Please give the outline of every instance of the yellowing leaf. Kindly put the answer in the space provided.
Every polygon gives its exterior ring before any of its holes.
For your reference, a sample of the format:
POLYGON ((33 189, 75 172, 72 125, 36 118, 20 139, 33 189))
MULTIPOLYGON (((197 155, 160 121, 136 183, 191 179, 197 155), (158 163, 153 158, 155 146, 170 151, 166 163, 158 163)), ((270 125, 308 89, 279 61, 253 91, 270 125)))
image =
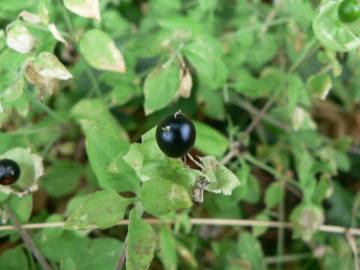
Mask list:
POLYGON ((33 63, 33 66, 37 73, 41 76, 45 77, 58 79, 63 80, 67 80, 73 77, 72 76, 71 74, 65 67, 57 58, 56 56, 50 53, 46 52, 42 52, 41 54, 36 57, 33 63))
POLYGON ((39 15, 32 13, 31 13, 27 11, 23 11, 17 16, 21 19, 29 23, 35 24, 39 24, 41 23, 41 19, 39 15))
POLYGON ((35 39, 32 35, 24 25, 18 22, 15 22, 7 27, 7 38, 6 42, 8 47, 20 53, 25 54, 30 52, 33 48, 35 44, 35 39))
POLYGON ((87 62, 96 69, 116 72, 121 73, 125 73, 126 71, 125 62, 121 53, 116 47, 114 41, 105 33, 98 29, 94 29, 86 32, 82 37, 80 41, 80 50, 87 62))
POLYGON ((188 98, 190 97, 193 84, 193 83, 190 71, 189 70, 185 68, 186 69, 182 69, 180 73, 180 81, 179 92, 179 96, 184 98, 188 98))
POLYGON ((50 32, 56 40, 57 40, 65 44, 66 46, 67 44, 67 43, 65 39, 62 35, 58 29, 55 24, 50 24, 48 27, 48 28, 50 32))
POLYGON ((88 18, 93 18, 97 20, 100 20, 100 11, 99 0, 64 0, 64 4, 66 8, 70 10, 72 12, 80 16, 88 18))

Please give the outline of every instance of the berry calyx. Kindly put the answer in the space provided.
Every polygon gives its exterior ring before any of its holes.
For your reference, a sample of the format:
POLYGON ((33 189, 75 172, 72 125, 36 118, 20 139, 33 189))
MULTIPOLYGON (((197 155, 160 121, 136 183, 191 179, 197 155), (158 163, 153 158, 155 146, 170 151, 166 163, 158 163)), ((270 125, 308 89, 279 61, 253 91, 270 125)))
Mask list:
POLYGON ((157 126, 156 133, 156 140, 159 147, 166 155, 173 158, 177 158, 181 157, 185 155, 190 151, 193 146, 195 142, 196 136, 196 132, 194 124, 181 112, 178 112, 167 117, 157 126))
POLYGON ((356 21, 360 18, 360 2, 359 4, 358 0, 343 0, 340 4, 338 8, 338 15, 340 20, 345 23, 352 23, 356 21))
POLYGON ((14 161, 9 159, 2 159, 4 160, 0 160, 0 185, 10 185, 14 183, 19 179, 20 175, 20 168, 18 164, 14 161))

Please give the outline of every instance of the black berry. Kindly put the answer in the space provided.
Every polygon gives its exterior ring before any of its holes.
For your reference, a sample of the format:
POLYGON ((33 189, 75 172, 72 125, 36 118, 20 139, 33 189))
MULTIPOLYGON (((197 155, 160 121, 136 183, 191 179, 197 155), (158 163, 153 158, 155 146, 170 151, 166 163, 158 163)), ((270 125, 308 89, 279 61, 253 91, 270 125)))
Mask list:
POLYGON ((169 116, 162 121, 158 126, 156 130, 156 137, 157 143, 159 147, 167 156, 175 158, 181 157, 188 153, 194 145, 196 136, 196 131, 194 125, 185 115, 180 112, 174 114, 169 116))
POLYGON ((0 160, 0 184, 3 185, 10 185, 16 182, 18 179, 20 175, 20 168, 18 164, 12 160, 6 159, 2 159, 4 160, 0 160))

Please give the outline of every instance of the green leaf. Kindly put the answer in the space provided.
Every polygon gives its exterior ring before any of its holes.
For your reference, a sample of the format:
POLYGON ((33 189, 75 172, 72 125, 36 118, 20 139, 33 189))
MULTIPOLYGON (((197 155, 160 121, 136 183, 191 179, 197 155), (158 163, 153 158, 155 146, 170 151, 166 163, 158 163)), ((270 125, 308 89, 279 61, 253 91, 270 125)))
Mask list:
MULTIPOLYGON (((265 234, 268 229, 268 227, 264 226, 254 226, 252 229, 253 235, 256 237, 258 237, 264 234, 265 234)), ((271 221, 271 218, 265 213, 261 213, 256 216, 255 220, 260 221, 271 221)))
POLYGON ((246 69, 240 69, 236 71, 237 78, 236 82, 234 86, 236 91, 241 93, 249 97, 254 98, 266 97, 279 91, 283 86, 283 82, 285 75, 280 69, 274 68, 266 68, 261 72, 260 77, 256 77, 250 74, 250 72, 246 69))
POLYGON ((88 197, 81 203, 79 207, 74 210, 66 221, 65 226, 66 229, 72 229, 76 230, 81 229, 87 229, 97 227, 102 229, 109 228, 115 225, 124 217, 126 209, 129 203, 129 200, 123 198, 113 191, 107 190, 102 190, 94 193, 88 197))
POLYGON ((1 74, 0 87, 0 93, 1 93, 7 88, 13 85, 18 79, 19 81, 19 69, 21 69, 24 62, 26 58, 26 56, 18 53, 10 49, 4 49, 0 54, 0 71, 2 75, 1 74))
POLYGON ((325 99, 327 96, 329 92, 332 87, 332 82, 331 78, 327 73, 323 74, 322 73, 318 73, 310 76, 307 82, 307 88, 311 96, 316 98, 325 99))
POLYGON ((325 2, 320 6, 319 11, 313 22, 313 29, 315 34, 317 38, 323 46, 329 49, 336 51, 349 51, 356 48, 360 45, 360 21, 358 20, 355 22, 350 24, 341 22, 338 16, 338 7, 341 1, 330 0, 325 2))
POLYGON ((95 19, 100 20, 100 9, 99 0, 64 0, 64 4, 67 9, 76 14, 86 18, 91 18, 95 19))
POLYGON ((159 237, 159 241, 160 251, 159 255, 164 267, 164 269, 169 270, 176 270, 178 262, 177 262, 176 241, 176 240, 169 229, 168 227, 162 226, 160 232, 159 237))
POLYGON ((324 221, 324 214, 322 208, 313 204, 301 203, 293 210, 290 216, 290 220, 293 225, 295 229, 294 233, 296 237, 301 237, 305 241, 310 241, 318 229, 320 225, 322 225, 324 221))
POLYGON ((73 259, 69 257, 62 260, 61 261, 60 266, 60 270, 77 270, 76 265, 73 259))
POLYGON ((224 84, 227 78, 228 72, 225 64, 222 58, 223 51, 221 45, 215 40, 207 36, 199 38, 194 41, 189 43, 183 48, 183 52, 186 57, 192 65, 196 70, 200 77, 203 83, 212 89, 216 89, 224 84))
POLYGON ((196 130, 196 138, 195 147, 199 149, 202 152, 208 155, 213 155, 218 157, 222 156, 229 147, 229 143, 228 139, 215 129, 205 124, 200 122, 194 121, 194 123, 196 130))
POLYGON ((151 225, 140 219, 137 214, 134 208, 130 213, 130 222, 128 230, 128 243, 126 255, 126 270, 144 270, 148 269, 153 258, 156 245, 157 241, 157 237, 155 232, 151 225))
POLYGON ((23 77, 20 77, 14 84, 8 87, 5 91, 0 94, 0 98, 2 98, 5 102, 10 103, 12 103, 16 101, 20 98, 23 93, 24 85, 24 81, 23 77))
POLYGON ((8 199, 7 203, 10 208, 11 208, 18 218, 21 223, 25 223, 30 219, 33 208, 33 200, 32 195, 27 195, 21 198, 15 195, 13 195, 8 199))
POLYGON ((104 237, 100 238, 92 239, 89 243, 86 249, 82 249, 72 255, 73 259, 76 264, 76 270, 104 270, 115 269, 116 264, 118 260, 123 247, 122 243, 118 240, 114 238, 107 238, 104 237))
POLYGON ((76 188, 84 171, 83 166, 75 161, 66 160, 62 160, 55 163, 46 174, 42 181, 42 184, 45 190, 53 197, 58 198, 73 192, 76 188))
POLYGON ((207 177, 210 183, 206 188, 206 190, 211 192, 218 193, 222 193, 225 195, 231 195, 232 191, 237 187, 241 185, 240 181, 236 175, 216 160, 216 158, 212 156, 208 156, 201 158, 201 160, 204 166, 204 173, 207 177))
MULTIPOLYGON (((60 262, 65 259, 71 257, 75 254, 82 250, 86 249, 89 244, 90 240, 88 238, 75 233, 75 232, 64 230, 59 236, 54 238, 50 238, 46 237, 46 234, 40 234, 40 237, 35 239, 38 246, 42 254, 48 259, 55 262, 60 262)), ((52 230, 58 230, 60 229, 52 228, 52 230)))
POLYGON ((246 232, 242 232, 240 235, 237 245, 237 248, 240 255, 240 259, 242 260, 245 265, 249 265, 250 269, 260 269, 264 270, 266 269, 266 265, 264 261, 264 257, 260 242, 251 234, 246 232))
POLYGON ((6 270, 16 270, 20 269, 23 270, 27 270, 29 269, 27 257, 22 247, 21 246, 17 246, 17 247, 9 249, 7 249, 1 254, 0 259, 0 268, 6 270))
POLYGON ((105 33, 97 29, 93 29, 88 31, 81 37, 80 44, 80 50, 86 61, 93 67, 100 70, 111 71, 119 73, 126 73, 125 61, 120 51, 116 46, 112 38, 105 33))
POLYGON ((163 179, 152 178, 144 183, 141 189, 140 199, 146 212, 152 215, 158 216, 166 214, 175 211, 192 207, 192 202, 188 192, 183 186, 178 185, 171 181, 163 179))
POLYGON ((131 191, 136 192, 139 188, 139 180, 134 171, 122 158, 129 148, 129 144, 127 140, 127 135, 124 130, 120 127, 108 110, 105 104, 99 100, 81 100, 73 109, 72 113, 76 119, 81 125, 86 137, 86 149, 91 166, 98 180, 100 186, 105 189, 112 189, 119 192, 124 191, 131 191))
POLYGON ((178 63, 174 60, 169 63, 166 63, 159 67, 154 69, 147 77, 144 83, 144 92, 145 100, 144 105, 146 114, 149 114, 153 112, 161 109, 165 107, 178 96, 178 92, 180 84, 180 71, 178 63))
POLYGON ((283 185, 279 182, 273 182, 267 189, 265 195, 265 203, 268 208, 271 208, 277 205, 281 202, 284 197, 284 189, 283 185))
POLYGON ((313 197, 313 202, 318 205, 320 206, 323 200, 330 197, 332 193, 332 185, 331 178, 330 180, 327 176, 323 175, 324 176, 321 176, 320 180, 317 184, 313 197))

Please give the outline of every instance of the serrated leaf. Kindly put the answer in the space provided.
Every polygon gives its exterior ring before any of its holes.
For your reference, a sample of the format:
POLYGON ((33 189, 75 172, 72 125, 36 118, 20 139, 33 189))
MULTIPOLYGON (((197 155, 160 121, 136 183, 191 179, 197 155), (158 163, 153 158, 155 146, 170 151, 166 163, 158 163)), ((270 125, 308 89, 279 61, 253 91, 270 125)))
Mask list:
POLYGON ((195 147, 204 153, 210 155, 219 156, 223 155, 229 146, 229 142, 227 138, 215 129, 205 124, 200 122, 194 121, 194 123, 196 130, 196 136, 195 147))
POLYGON ((99 0, 64 0, 64 4, 66 8, 70 10, 72 12, 80 16, 88 18, 93 18, 97 20, 100 20, 100 11, 99 0))
POLYGON ((153 258, 157 242, 157 237, 155 232, 151 225, 142 220, 137 216, 136 209, 133 209, 130 213, 130 222, 128 230, 128 244, 126 252, 126 270, 146 270, 148 269, 153 258))
POLYGON ((72 113, 76 119, 81 125, 86 137, 86 149, 91 166, 101 187, 107 189, 112 189, 119 192, 124 191, 131 191, 136 192, 139 188, 139 180, 135 172, 122 158, 128 152, 129 146, 126 133, 110 113, 105 104, 100 100, 81 100, 73 109, 72 113))
POLYGON ((284 188, 281 183, 277 182, 273 182, 267 189, 265 195, 265 203, 268 208, 271 208, 279 204, 283 198, 284 196, 284 188))
POLYGON ((93 67, 100 70, 111 71, 119 73, 126 73, 125 61, 120 51, 116 46, 114 42, 110 36, 100 30, 96 29, 88 30, 81 38, 80 43, 80 50, 86 61, 93 67))
POLYGON ((208 156, 201 158, 201 160, 204 166, 204 173, 207 177, 210 183, 205 190, 216 193, 222 193, 225 195, 231 195, 233 190, 237 187, 241 185, 240 181, 236 175, 216 160, 216 158, 212 156, 208 156))
POLYGON ((114 191, 106 190, 96 192, 89 196, 81 203, 79 207, 74 210, 70 215, 66 221, 64 227, 67 229, 79 230, 84 229, 95 228, 97 227, 103 229, 109 228, 115 225, 124 217, 126 209, 129 203, 129 200, 123 198, 114 191))
POLYGON ((323 46, 329 49, 336 51, 348 51, 357 47, 360 45, 360 19, 353 23, 344 23, 339 19, 338 14, 338 7, 341 1, 330 0, 325 2, 320 6, 319 11, 313 22, 313 29, 315 34, 317 38, 323 46))
POLYGON ((154 178, 147 181, 143 184, 141 188, 140 199, 146 212, 153 215, 158 216, 166 214, 175 211, 192 207, 192 202, 188 192, 184 187, 176 184, 169 180, 154 178))
POLYGON ((144 105, 146 113, 149 114, 165 107, 173 100, 178 96, 178 92, 180 83, 179 80, 179 73, 180 71, 178 63, 175 61, 170 62, 172 63, 165 64, 153 70, 147 77, 144 83, 144 92, 145 100, 144 105))
POLYGON ((35 44, 35 39, 31 33, 29 31, 23 24, 19 22, 16 22, 9 25, 6 30, 7 34, 7 38, 6 42, 8 47, 20 53, 25 54, 31 52, 35 44))

